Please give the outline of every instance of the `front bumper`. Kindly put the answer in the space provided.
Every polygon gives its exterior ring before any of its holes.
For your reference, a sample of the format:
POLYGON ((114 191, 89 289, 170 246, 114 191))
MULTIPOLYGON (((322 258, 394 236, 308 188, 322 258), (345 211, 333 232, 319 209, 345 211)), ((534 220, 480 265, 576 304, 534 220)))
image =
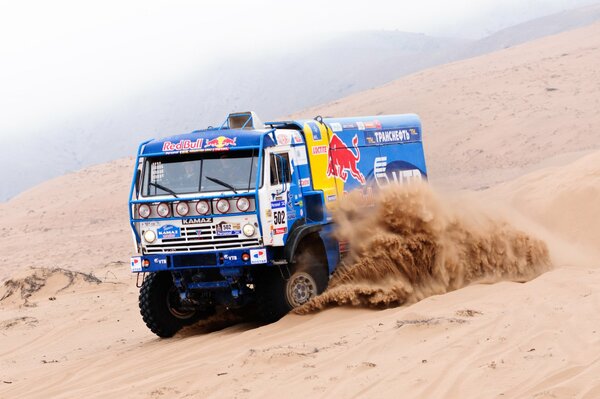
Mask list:
POLYGON ((131 271, 134 273, 140 273, 166 271, 179 271, 187 269, 208 268, 217 268, 240 267, 251 266, 271 263, 270 253, 263 247, 257 248, 250 248, 202 252, 178 253, 136 255, 131 257, 131 271), (244 260, 244 254, 249 255, 248 260, 244 260))

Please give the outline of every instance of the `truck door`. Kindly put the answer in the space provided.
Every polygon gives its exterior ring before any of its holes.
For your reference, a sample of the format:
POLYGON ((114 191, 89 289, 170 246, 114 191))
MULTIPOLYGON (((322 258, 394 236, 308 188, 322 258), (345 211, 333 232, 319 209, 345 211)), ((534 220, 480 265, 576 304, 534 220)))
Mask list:
POLYGON ((266 217, 263 226, 263 236, 266 245, 283 246, 290 228, 296 219, 301 217, 297 209, 300 202, 300 189, 298 179, 298 173, 295 172, 292 164, 293 158, 289 148, 283 149, 276 148, 268 149, 265 153, 265 182, 267 186, 267 192, 268 198, 265 198, 267 206, 265 213, 266 217))

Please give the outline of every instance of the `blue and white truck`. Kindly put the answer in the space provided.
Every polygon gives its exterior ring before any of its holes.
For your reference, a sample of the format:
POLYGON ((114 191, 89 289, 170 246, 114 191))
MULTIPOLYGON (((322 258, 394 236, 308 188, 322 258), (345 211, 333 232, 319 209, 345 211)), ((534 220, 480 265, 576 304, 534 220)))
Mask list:
POLYGON ((142 143, 138 151, 129 200, 129 216, 135 244, 135 254, 131 259, 131 271, 138 274, 139 304, 143 320, 153 333, 161 337, 171 337, 184 326, 209 317, 222 309, 253 310, 263 321, 274 321, 325 290, 330 276, 348 248, 334 238, 331 212, 342 196, 352 190, 362 190, 365 196, 371 196, 381 185, 424 179, 427 175, 423 150, 420 118, 415 114, 338 118, 321 118, 262 123, 253 111, 230 114, 221 126, 142 143))

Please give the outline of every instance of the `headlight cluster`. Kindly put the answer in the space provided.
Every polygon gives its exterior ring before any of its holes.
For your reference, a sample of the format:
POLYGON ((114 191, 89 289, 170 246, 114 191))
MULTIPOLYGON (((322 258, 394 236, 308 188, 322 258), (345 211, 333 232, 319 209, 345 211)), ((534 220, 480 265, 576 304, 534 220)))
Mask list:
POLYGON ((170 214, 170 208, 168 204, 166 203, 159 203, 156 209, 157 209, 157 214, 161 217, 168 217, 170 214))
POLYGON ((187 202, 178 202, 175 206, 176 213, 181 216, 187 216, 190 210, 190 208, 187 202))
POLYGON ((240 197, 236 199, 221 198, 213 202, 212 207, 209 201, 205 200, 193 201, 181 201, 173 203, 173 208, 171 208, 171 204, 166 202, 161 202, 157 204, 140 204, 137 208, 137 212, 140 218, 147 219, 154 213, 159 217, 164 218, 172 216, 173 211, 178 216, 185 217, 194 213, 190 211, 195 207, 196 214, 203 216, 212 213, 217 213, 222 214, 238 212, 246 212, 250 210, 251 206, 251 200, 247 197, 240 197), (235 209, 231 209, 231 205, 235 200, 235 209), (211 212, 211 208, 214 210, 211 212))

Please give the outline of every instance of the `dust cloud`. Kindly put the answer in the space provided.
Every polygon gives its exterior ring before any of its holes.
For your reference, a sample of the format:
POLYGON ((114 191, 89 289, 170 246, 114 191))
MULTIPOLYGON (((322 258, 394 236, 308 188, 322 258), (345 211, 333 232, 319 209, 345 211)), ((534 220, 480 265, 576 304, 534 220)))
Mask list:
POLYGON ((390 185, 368 201, 360 192, 350 193, 339 202, 333 217, 338 226, 336 234, 339 240, 348 242, 351 249, 330 280, 327 291, 294 311, 301 314, 322 309, 330 305, 350 305, 383 308, 413 303, 429 296, 448 292, 475 282, 490 283, 505 280, 524 282, 536 277, 551 267, 549 252, 546 243, 512 227, 510 223, 494 216, 494 212, 466 195, 438 195, 428 184, 390 185))

